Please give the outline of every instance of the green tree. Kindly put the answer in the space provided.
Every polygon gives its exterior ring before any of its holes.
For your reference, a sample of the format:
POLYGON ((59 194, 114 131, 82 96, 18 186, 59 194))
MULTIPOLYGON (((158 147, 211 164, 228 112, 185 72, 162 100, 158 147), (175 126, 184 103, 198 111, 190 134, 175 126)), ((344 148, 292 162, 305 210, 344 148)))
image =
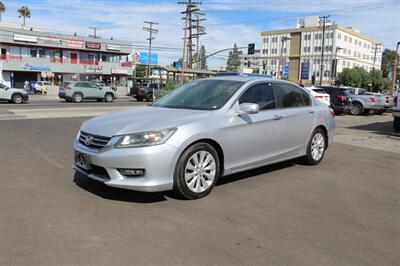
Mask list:
POLYGON ((232 51, 230 51, 227 62, 227 66, 226 71, 229 72, 235 72, 239 71, 240 64, 239 51, 237 47, 236 42, 232 51))
POLYGON ((209 67, 207 65, 206 50, 204 45, 201 46, 200 55, 200 60, 201 58, 200 65, 200 69, 205 70, 209 67))
POLYGON ((142 78, 146 76, 146 72, 147 66, 142 64, 137 64, 135 68, 135 77, 137 77, 142 78))
MULTIPOLYGON (((394 50, 387 49, 386 48, 382 54, 382 61, 381 68, 383 73, 383 77, 388 78, 392 72, 393 64, 394 64, 395 54, 396 54, 394 50)), ((400 59, 400 57, 398 54, 398 59, 400 59)))
POLYGON ((0 20, 1 22, 1 17, 4 12, 5 14, 6 9, 5 5, 1 2, 0 3, 0 20))
POLYGON ((31 13, 29 8, 27 6, 23 6, 18 9, 19 17, 22 17, 23 19, 23 26, 27 25, 26 24, 26 18, 30 18, 31 17, 31 13))

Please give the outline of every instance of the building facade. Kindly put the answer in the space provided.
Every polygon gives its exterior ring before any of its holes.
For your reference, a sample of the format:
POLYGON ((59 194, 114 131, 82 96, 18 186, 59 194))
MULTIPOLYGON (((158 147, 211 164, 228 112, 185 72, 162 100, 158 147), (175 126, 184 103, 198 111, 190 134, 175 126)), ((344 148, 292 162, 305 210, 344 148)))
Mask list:
POLYGON ((361 33, 356 29, 335 24, 327 24, 325 28, 325 36, 323 36, 323 30, 318 17, 305 17, 307 18, 298 20, 296 28, 262 32, 261 34, 262 40, 261 61, 260 73, 270 74, 277 77, 280 73, 291 81, 305 83, 303 84, 318 82, 321 76, 324 83, 332 83, 337 77, 338 73, 342 72, 344 68, 348 68, 361 67, 368 71, 381 68, 382 52, 382 47, 383 43, 361 33), (324 57, 322 62, 322 49, 324 49, 324 57), (321 46, 324 38, 324 48, 321 46))
POLYGON ((32 81, 47 80, 56 85, 60 84, 64 80, 84 80, 101 79, 108 83, 113 82, 116 84, 126 84, 128 76, 133 74, 132 65, 128 58, 132 51, 132 46, 130 42, 117 40, 70 35, 48 32, 36 29, 17 26, 11 26, 0 22, 0 82, 9 86, 16 87, 23 87, 23 83, 27 80, 32 81))

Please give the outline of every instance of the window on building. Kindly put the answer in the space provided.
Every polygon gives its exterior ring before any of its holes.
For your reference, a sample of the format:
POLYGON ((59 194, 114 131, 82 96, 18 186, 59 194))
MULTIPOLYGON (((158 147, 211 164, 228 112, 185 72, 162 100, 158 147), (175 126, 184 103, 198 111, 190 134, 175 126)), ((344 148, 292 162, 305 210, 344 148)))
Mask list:
POLYGON ((35 57, 36 58, 38 54, 38 50, 36 49, 31 49, 30 52, 31 57, 35 57))
POLYGON ((337 37, 340 41, 341 39, 341 33, 338 33, 337 37))
POLYGON ((40 48, 39 51, 39 57, 41 58, 45 58, 46 56, 46 50, 42 48, 40 48))
POLYGON ((103 54, 101 55, 101 59, 103 62, 107 62, 107 55, 103 54))
POLYGON ((354 42, 355 45, 359 44, 358 43, 357 39, 355 39, 354 42))
POLYGON ((348 38, 345 34, 344 36, 344 41, 347 42, 348 40, 348 38))
POLYGON ((349 42, 352 43, 353 39, 352 41, 352 37, 349 37, 349 42))

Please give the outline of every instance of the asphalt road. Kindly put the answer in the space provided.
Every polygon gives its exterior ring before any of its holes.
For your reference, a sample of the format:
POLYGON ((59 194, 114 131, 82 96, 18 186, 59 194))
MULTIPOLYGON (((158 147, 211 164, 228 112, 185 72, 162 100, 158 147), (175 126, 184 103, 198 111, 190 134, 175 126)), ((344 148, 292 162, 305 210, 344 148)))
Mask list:
POLYGON ((223 178, 209 197, 194 201, 183 201, 175 198, 172 193, 142 193, 111 188, 76 174, 72 169, 73 159, 72 142, 85 117, 8 120, 0 121, 0 265, 154 265, 191 264, 249 265, 398 265, 400 258, 400 153, 395 149, 388 152, 379 148, 382 141, 398 141, 399 136, 391 132, 389 115, 357 118, 349 116, 338 117, 338 136, 344 136, 330 147, 323 162, 316 167, 304 166, 291 162, 274 165, 223 178), (345 136, 368 136, 377 143, 364 142, 360 144, 345 136))

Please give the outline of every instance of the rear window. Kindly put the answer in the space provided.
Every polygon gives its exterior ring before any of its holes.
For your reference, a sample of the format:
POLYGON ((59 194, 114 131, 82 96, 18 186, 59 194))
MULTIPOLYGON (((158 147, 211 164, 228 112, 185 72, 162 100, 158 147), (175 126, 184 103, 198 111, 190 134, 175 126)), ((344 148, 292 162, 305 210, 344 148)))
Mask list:
POLYGON ((326 91, 322 89, 314 89, 312 90, 318 93, 321 93, 326 94, 326 91))
POLYGON ((349 96, 350 98, 351 95, 347 89, 341 89, 342 94, 346 96, 349 96))

